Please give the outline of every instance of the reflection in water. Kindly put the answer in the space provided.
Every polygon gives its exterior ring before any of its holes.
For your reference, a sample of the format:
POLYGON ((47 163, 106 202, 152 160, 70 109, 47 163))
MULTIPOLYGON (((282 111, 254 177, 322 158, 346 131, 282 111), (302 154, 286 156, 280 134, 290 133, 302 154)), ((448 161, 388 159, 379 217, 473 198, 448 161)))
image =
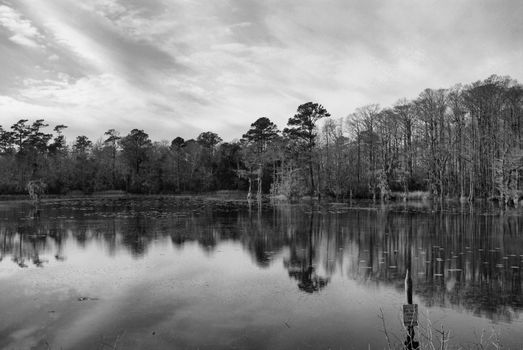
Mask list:
POLYGON ((262 270, 272 265, 275 254, 284 254, 283 266, 302 292, 311 293, 328 288, 332 277, 337 273, 363 284, 390 285, 402 291, 406 270, 410 265, 415 293, 427 307, 436 306, 467 310, 476 315, 509 322, 518 316, 523 306, 521 271, 523 259, 523 239, 520 233, 522 222, 521 216, 496 216, 476 214, 465 211, 454 213, 432 213, 368 208, 359 210, 333 206, 322 208, 307 208, 299 206, 272 206, 257 210, 240 203, 183 203, 150 199, 137 201, 102 200, 81 202, 77 201, 45 203, 37 216, 22 205, 4 206, 0 213, 0 267, 8 261, 12 261, 21 268, 47 266, 50 257, 58 263, 67 263, 68 253, 66 244, 70 239, 83 248, 90 242, 103 242, 106 255, 111 256, 124 248, 136 259, 148 254, 148 248, 153 241, 167 237, 177 246, 182 247, 187 242, 196 241, 203 251, 211 254, 221 241, 238 241, 262 270))
POLYGON ((288 271, 290 276, 298 281, 298 288, 303 291, 309 293, 317 292, 325 287, 329 281, 329 277, 322 277, 317 274, 313 264, 314 260, 313 226, 314 218, 314 214, 310 214, 308 218, 309 226, 307 232, 307 242, 306 247, 300 250, 305 254, 299 254, 295 244, 291 245, 291 253, 289 258, 284 261, 284 266, 288 271))

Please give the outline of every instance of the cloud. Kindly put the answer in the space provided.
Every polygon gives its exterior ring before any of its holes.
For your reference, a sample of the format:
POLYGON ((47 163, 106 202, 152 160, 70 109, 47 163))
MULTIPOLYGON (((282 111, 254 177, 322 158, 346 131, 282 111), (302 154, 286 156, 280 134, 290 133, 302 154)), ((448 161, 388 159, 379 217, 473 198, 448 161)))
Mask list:
POLYGON ((438 88, 484 79, 494 73, 523 79, 523 48, 518 44, 523 33, 523 3, 511 2, 428 0, 423 2, 370 0, 366 1, 327 0, 323 1, 255 0, 192 1, 136 0, 95 0, 87 2, 19 0, 15 6, 0 6, 0 23, 10 34, 4 39, 0 31, 0 47, 4 53, 0 58, 0 94, 4 94, 3 118, 12 122, 21 114, 29 115, 41 110, 59 123, 71 125, 67 132, 89 132, 96 139, 109 127, 120 129, 135 127, 144 128, 155 139, 171 139, 176 136, 195 137, 200 132, 212 129, 228 141, 243 134, 257 117, 268 116, 282 128, 300 104, 310 101, 322 103, 334 117, 344 117, 363 104, 376 103, 386 106, 403 97, 413 98, 426 87, 438 88), (30 46, 41 45, 41 50, 23 50, 20 45, 30 46))
POLYGON ((13 34, 9 38, 11 41, 23 46, 34 48, 42 47, 43 46, 37 42, 43 38, 40 32, 32 25, 31 21, 25 19, 16 11, 12 8, 5 5, 0 5, 0 25, 8 29, 13 34))
POLYGON ((190 122, 179 118, 168 121, 162 120, 164 115, 155 115, 154 112, 175 114, 169 100, 155 93, 145 94, 115 75, 106 74, 89 76, 76 80, 71 80, 70 76, 64 74, 60 80, 42 80, 28 79, 24 80, 24 87, 16 98, 4 96, 0 96, 0 109, 8 115, 19 115, 12 119, 12 123, 24 116, 32 116, 44 119, 53 125, 62 124, 68 125, 72 136, 81 135, 87 135, 95 140, 107 130, 113 128, 126 133, 133 128, 140 128, 159 136, 161 130, 166 128, 170 130, 182 129, 197 132, 190 122))

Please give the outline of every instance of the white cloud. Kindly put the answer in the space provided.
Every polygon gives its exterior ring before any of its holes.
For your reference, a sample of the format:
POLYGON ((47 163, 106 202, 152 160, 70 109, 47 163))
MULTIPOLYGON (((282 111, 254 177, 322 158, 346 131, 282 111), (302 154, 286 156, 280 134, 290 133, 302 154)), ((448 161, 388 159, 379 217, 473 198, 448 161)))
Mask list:
POLYGON ((11 40, 11 41, 23 46, 27 46, 30 47, 35 48, 42 47, 33 40, 25 36, 18 34, 16 34, 8 38, 11 40))
MULTIPOLYGON (((174 136, 193 137, 203 130, 217 131, 225 140, 240 136, 257 117, 268 116, 282 128, 299 104, 312 100, 323 104, 334 117, 343 117, 363 104, 376 103, 386 106, 403 97, 413 98, 426 87, 447 87, 459 82, 466 83, 485 78, 493 73, 508 74, 517 79, 523 79, 523 50, 516 44, 523 34, 523 24, 517 15, 523 7, 515 2, 498 3, 494 12, 489 1, 428 0, 418 3, 402 0, 392 2, 375 0, 364 1, 328 0, 320 4, 315 0, 283 1, 228 0, 224 1, 96 0, 86 2, 21 0, 18 12, 7 6, 0 6, 0 24, 9 29, 9 40, 25 46, 39 45, 45 41, 46 49, 39 60, 35 54, 32 61, 24 55, 24 66, 42 64, 50 73, 37 75, 35 70, 17 69, 22 86, 13 84, 4 89, 13 100, 4 103, 3 115, 13 120, 23 113, 32 113, 40 109, 53 118, 63 118, 60 123, 77 125, 67 130, 93 130, 93 137, 100 136, 106 128, 140 127, 150 132, 154 139, 170 139, 174 136)), ((16 59, 0 60, 16 66, 16 59)))
POLYGON ((53 18, 44 22, 44 24, 49 31, 54 35, 56 43, 64 46, 72 51, 76 55, 87 62, 89 64, 101 71, 108 69, 108 61, 103 56, 104 49, 93 40, 87 36, 78 29, 70 26, 58 20, 53 18))
POLYGON ((5 5, 0 5, 0 25, 6 28, 14 34, 8 38, 13 42, 17 43, 17 44, 34 48, 43 47, 37 42, 43 38, 40 32, 32 24, 30 20, 24 18, 16 11, 12 8, 5 5))

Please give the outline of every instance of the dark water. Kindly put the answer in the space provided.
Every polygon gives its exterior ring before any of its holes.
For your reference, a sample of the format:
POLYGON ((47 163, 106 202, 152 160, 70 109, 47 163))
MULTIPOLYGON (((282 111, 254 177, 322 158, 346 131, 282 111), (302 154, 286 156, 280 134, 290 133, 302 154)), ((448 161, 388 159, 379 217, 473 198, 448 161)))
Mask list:
POLYGON ((523 305, 521 271, 523 267, 523 222, 520 210, 501 215, 482 209, 458 208, 441 213, 426 208, 382 207, 349 208, 345 205, 311 207, 306 205, 249 207, 247 203, 166 198, 158 199, 147 198, 131 200, 112 199, 53 201, 44 202, 37 213, 27 202, 0 202, 0 348, 11 349, 330 349, 384 349, 387 345, 380 316, 382 311, 391 343, 398 345, 405 341, 400 318, 403 303, 405 271, 410 267, 414 284, 414 302, 419 304, 421 327, 416 331, 424 346, 429 346, 431 332, 433 345, 439 349, 438 330, 450 331, 450 345, 472 347, 478 344, 520 349, 523 342, 523 323, 520 316, 523 305))

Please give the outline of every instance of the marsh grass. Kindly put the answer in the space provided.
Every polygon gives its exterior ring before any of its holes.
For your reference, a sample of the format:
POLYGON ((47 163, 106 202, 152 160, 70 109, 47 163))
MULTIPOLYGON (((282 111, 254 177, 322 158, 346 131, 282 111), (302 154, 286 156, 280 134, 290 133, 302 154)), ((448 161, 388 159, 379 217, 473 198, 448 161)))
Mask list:
MULTIPOLYGON (((414 327, 415 331, 415 335, 414 340, 419 342, 418 350, 492 350, 509 349, 503 347, 499 331, 493 327, 490 330, 484 329, 478 334, 474 331, 475 340, 469 344, 461 344, 453 341, 454 336, 453 330, 448 328, 443 324, 434 325, 430 319, 429 312, 425 313, 420 313, 419 317, 418 326, 414 327)), ((404 324, 401 312, 399 315, 398 320, 402 326, 400 335, 390 331, 387 321, 381 308, 378 315, 382 322, 382 331, 386 340, 387 350, 392 350, 407 349, 405 344, 407 339, 408 329, 404 324)))

